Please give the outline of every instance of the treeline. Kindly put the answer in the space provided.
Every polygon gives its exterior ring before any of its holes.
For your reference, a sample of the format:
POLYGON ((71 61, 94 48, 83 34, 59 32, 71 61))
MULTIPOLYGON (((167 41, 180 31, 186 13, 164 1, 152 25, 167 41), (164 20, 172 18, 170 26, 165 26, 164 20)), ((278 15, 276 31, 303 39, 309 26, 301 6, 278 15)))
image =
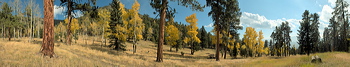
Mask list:
POLYGON ((333 12, 332 13, 333 16, 329 19, 329 26, 325 28, 323 34, 323 38, 320 37, 319 26, 319 15, 316 13, 311 13, 307 10, 306 9, 302 15, 302 21, 300 21, 300 26, 298 30, 298 36, 297 36, 299 47, 295 47, 295 46, 291 47, 290 44, 290 38, 289 33, 293 32, 291 30, 290 32, 290 27, 288 27, 288 22, 284 22, 281 26, 277 27, 276 28, 275 30, 271 35, 272 40, 268 41, 267 40, 264 42, 268 42, 270 49, 270 55, 273 56, 275 55, 280 56, 284 55, 284 56, 300 54, 305 54, 309 55, 311 53, 324 52, 341 51, 346 52, 350 52, 350 46, 349 42, 350 38, 349 33, 349 21, 348 10, 345 10, 347 9, 349 4, 346 1, 342 0, 337 0, 335 3, 336 5, 333 12))
MULTIPOLYGON (((72 39, 77 40, 79 35, 84 35, 83 40, 86 40, 86 36, 97 36, 97 38, 93 38, 93 44, 98 44, 94 42, 98 40, 102 42, 101 45, 108 45, 108 47, 112 47, 116 50, 125 50, 125 42, 130 42, 134 43, 136 47, 137 41, 142 40, 151 41, 158 44, 159 32, 159 22, 158 24, 159 19, 155 19, 146 14, 142 15, 138 13, 139 5, 136 0, 131 9, 126 9, 121 2, 116 0, 112 2, 109 6, 102 7, 96 10, 97 16, 92 16, 94 12, 84 12, 84 16, 79 17, 77 18, 73 18, 71 22, 71 26, 70 31, 71 29, 73 35, 72 39)), ((166 37, 164 41, 165 45, 169 45, 172 47, 169 49, 175 48, 177 52, 179 48, 188 48, 192 49, 191 53, 193 54, 196 51, 201 50, 207 48, 215 48, 215 46, 211 44, 210 38, 211 34, 205 30, 203 25, 199 30, 195 21, 193 25, 185 24, 183 22, 177 22, 173 20, 169 20, 166 22, 165 37, 166 37), (191 42, 192 39, 185 39, 190 38, 196 36, 202 42, 196 41, 191 42), (189 31, 195 32, 198 34, 189 34, 189 31), (197 27, 196 29, 189 27, 197 27)), ((55 25, 55 36, 56 40, 64 42, 67 34, 66 32, 68 19, 65 19, 64 22, 61 22, 55 25)), ((191 15, 193 19, 196 19, 195 15, 191 15)), ((190 23, 192 19, 188 19, 190 23)), ((132 50, 136 51, 136 48, 135 49, 132 50)))
POLYGON ((12 38, 19 38, 26 37, 30 37, 30 40, 35 37, 38 38, 42 37, 42 31, 43 26, 42 19, 42 14, 39 7, 39 3, 38 5, 34 0, 28 0, 24 1, 18 0, 10 0, 12 1, 5 2, 1 2, 0 21, 1 38, 8 38, 8 40, 12 40, 12 38), (21 4, 26 4, 24 5, 21 4))

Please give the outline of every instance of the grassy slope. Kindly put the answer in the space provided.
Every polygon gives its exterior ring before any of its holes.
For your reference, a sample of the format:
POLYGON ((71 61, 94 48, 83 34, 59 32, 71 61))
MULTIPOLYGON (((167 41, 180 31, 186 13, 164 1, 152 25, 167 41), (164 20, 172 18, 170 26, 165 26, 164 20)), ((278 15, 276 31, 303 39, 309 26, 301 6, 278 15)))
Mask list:
MULTIPOLYGON (((222 59, 218 62, 213 59, 206 59, 208 54, 213 54, 215 50, 209 49, 203 50, 195 52, 195 55, 190 55, 189 49, 182 49, 178 52, 170 52, 168 46, 164 46, 164 63, 159 63, 155 62, 156 56, 156 49, 155 44, 147 41, 140 41, 138 47, 137 53, 132 55, 132 47, 130 43, 127 43, 127 51, 121 52, 115 51, 105 47, 100 47, 100 42, 96 42, 92 45, 92 41, 90 40, 87 41, 88 45, 85 45, 85 41, 81 40, 76 41, 83 44, 68 45, 64 45, 61 43, 55 43, 55 45, 60 45, 55 47, 55 52, 58 57, 56 58, 52 58, 42 57, 39 52, 41 41, 40 39, 36 39, 36 41, 29 43, 26 38, 22 38, 21 40, 9 41, 0 40, 0 66, 31 66, 29 67, 50 66, 58 67, 67 66, 91 67, 102 66, 119 66, 123 67, 125 66, 129 67, 142 66, 168 66, 172 67, 177 66, 200 66, 213 67, 222 66, 229 67, 236 66, 263 67, 278 66, 276 67, 285 66, 327 66, 325 67, 334 66, 350 66, 350 57, 350 53, 339 52, 325 53, 311 54, 320 56, 325 63, 314 64, 310 63, 311 57, 304 55, 300 55, 288 57, 260 57, 256 58, 236 59, 222 59), (185 52, 185 56, 180 56, 181 51, 185 52)), ((86 38, 89 39, 94 39, 92 38, 86 38)))

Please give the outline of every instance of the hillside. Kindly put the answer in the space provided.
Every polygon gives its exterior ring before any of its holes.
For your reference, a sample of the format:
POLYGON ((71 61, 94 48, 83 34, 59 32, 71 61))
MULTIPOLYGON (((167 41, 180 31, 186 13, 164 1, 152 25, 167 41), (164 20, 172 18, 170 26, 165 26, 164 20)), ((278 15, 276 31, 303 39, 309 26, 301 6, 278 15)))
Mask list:
MULTIPOLYGON (((196 66, 203 67, 201 66, 210 67, 215 67, 222 66, 226 67, 239 66, 266 67, 277 66, 277 67, 284 66, 341 66, 350 66, 350 60, 349 53, 339 52, 318 53, 317 55, 323 59, 324 63, 314 64, 310 63, 310 57, 305 55, 300 55, 288 57, 264 57, 237 59, 230 59, 232 57, 228 57, 229 59, 221 59, 221 61, 215 61, 215 59, 207 59, 208 54, 213 54, 215 50, 209 49, 203 50, 195 52, 195 55, 190 55, 190 50, 186 48, 182 49, 178 52, 170 52, 167 44, 164 48, 164 62, 161 63, 155 62, 156 56, 156 48, 154 43, 147 41, 140 41, 137 49, 137 53, 133 54, 131 50, 132 48, 131 44, 127 42, 127 51, 119 51, 111 50, 111 48, 101 46, 99 41, 95 42, 95 44, 92 44, 92 40, 87 40, 87 45, 85 45, 84 40, 79 40, 76 42, 81 44, 68 45, 58 42, 55 43, 55 48, 56 58, 43 57, 38 53, 41 45, 41 39, 35 39, 35 41, 30 43, 28 42, 28 38, 23 38, 21 39, 16 39, 12 41, 7 41, 0 39, 0 67, 15 66, 24 66, 35 67, 50 66, 59 67, 63 66, 76 67, 76 66, 83 67, 94 67, 98 66, 107 67, 115 66, 128 67, 138 67, 142 66, 163 67, 165 66, 170 67, 191 67, 196 66), (180 51, 185 52, 185 56, 181 56, 180 51)), ((89 39, 94 39, 90 37, 89 39)))

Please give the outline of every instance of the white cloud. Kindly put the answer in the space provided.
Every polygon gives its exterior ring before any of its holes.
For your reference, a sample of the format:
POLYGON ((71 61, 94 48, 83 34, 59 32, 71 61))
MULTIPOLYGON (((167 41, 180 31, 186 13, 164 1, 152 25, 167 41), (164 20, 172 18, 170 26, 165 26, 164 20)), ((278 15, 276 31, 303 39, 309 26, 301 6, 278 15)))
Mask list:
POLYGON ((329 27, 327 26, 329 25, 324 22, 320 22, 319 27, 320 37, 323 38, 323 36, 324 28, 329 27))
POLYGON ((208 24, 210 25, 206 25, 203 27, 213 27, 213 23, 208 24))
POLYGON ((332 12, 334 11, 330 6, 326 5, 324 5, 321 12, 318 12, 318 13, 320 16, 320 20, 324 22, 328 22, 329 20, 332 16, 332 12))
POLYGON ((66 11, 66 8, 64 7, 59 6, 55 5, 54 6, 54 17, 56 17, 58 15, 64 15, 64 11, 66 11))
POLYGON ((240 17, 242 25, 245 26, 251 27, 260 28, 270 29, 280 25, 282 22, 287 21, 291 24, 288 25, 290 25, 292 29, 294 29, 298 26, 296 25, 299 25, 299 20, 295 19, 287 19, 285 18, 274 20, 267 19, 265 16, 262 16, 258 14, 254 14, 246 12, 243 12, 241 19, 240 17))
POLYGON ((75 14, 72 13, 75 18, 76 18, 80 17, 84 15, 81 11, 77 11, 76 13, 75 11, 75 14))
POLYGON ((332 7, 335 7, 336 3, 335 5, 336 0, 328 0, 328 3, 330 3, 332 7))

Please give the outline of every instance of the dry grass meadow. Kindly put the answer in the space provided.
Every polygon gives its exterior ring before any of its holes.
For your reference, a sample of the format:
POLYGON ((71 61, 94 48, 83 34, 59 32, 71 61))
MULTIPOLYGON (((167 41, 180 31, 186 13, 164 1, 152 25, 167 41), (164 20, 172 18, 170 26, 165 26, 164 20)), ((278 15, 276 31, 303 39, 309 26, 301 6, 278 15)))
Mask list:
POLYGON ((156 56, 156 48, 154 43, 147 41, 140 41, 137 48, 137 53, 133 54, 131 50, 133 46, 129 43, 127 43, 127 51, 115 51, 110 48, 106 47, 100 45, 102 41, 96 41, 93 45, 91 39, 95 39, 91 37, 86 40, 78 40, 72 45, 66 45, 60 42, 55 42, 55 52, 57 57, 54 58, 42 57, 39 51, 41 45, 42 39, 36 39, 32 42, 28 42, 28 38, 14 39, 16 40, 8 41, 0 38, 0 67, 102 67, 145 67, 143 66, 150 67, 283 67, 287 66, 298 67, 339 67, 350 66, 350 54, 343 52, 334 52, 311 54, 312 55, 317 55, 322 59, 323 63, 316 63, 318 64, 311 63, 311 57, 304 55, 299 55, 287 57, 270 57, 268 56, 264 57, 250 58, 232 59, 228 55, 228 59, 221 59, 221 61, 215 61, 215 59, 207 59, 208 54, 214 54, 214 49, 208 49, 195 52, 195 55, 190 55, 190 50, 186 48, 182 49, 178 52, 173 52, 169 51, 169 48, 166 44, 164 47, 164 62, 161 63, 155 62, 156 56), (180 52, 185 52, 185 56, 181 56, 180 52))

